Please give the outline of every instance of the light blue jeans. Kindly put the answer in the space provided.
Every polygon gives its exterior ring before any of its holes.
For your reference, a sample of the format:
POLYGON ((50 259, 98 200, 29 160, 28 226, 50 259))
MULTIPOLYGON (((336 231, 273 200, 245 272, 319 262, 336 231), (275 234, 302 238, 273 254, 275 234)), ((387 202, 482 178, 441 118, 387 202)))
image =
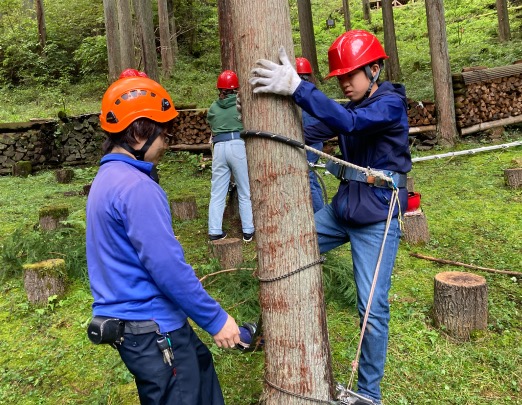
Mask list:
POLYGON ((254 233, 254 228, 250 192, 247 162, 245 145, 242 139, 228 140, 230 141, 219 142, 214 144, 212 167, 211 192, 209 207, 209 217, 208 222, 209 234, 214 235, 218 235, 223 232, 222 227, 223 217, 231 174, 233 174, 235 182, 237 186, 239 205, 239 212, 241 220, 243 233, 254 233))
MULTIPOLYGON (((371 308, 363 340, 359 362, 358 377, 358 393, 370 398, 379 403, 381 399, 380 384, 384 374, 384 368, 386 359, 390 316, 389 311, 388 295, 391 284, 391 276, 398 249, 401 233, 397 218, 392 219, 387 237, 379 271, 378 279, 371 304, 371 308)), ((315 214, 315 220, 320 252, 324 253, 350 241, 355 282, 357 291, 357 303, 361 326, 363 320, 385 230, 386 221, 359 227, 353 227, 338 219, 330 204, 326 206, 315 214)))

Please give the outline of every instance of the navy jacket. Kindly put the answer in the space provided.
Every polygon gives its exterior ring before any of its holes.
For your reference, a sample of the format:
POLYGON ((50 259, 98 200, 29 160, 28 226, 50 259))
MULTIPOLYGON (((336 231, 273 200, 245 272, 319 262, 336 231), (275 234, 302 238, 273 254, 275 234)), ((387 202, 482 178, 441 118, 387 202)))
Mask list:
MULTIPOLYGON (((411 159, 408 138, 409 131, 405 90, 402 85, 383 82, 372 96, 359 103, 349 102, 342 105, 330 99, 310 83, 302 81, 292 96, 295 102, 305 111, 317 118, 321 122, 304 127, 305 142, 311 144, 338 136, 339 145, 343 160, 362 167, 406 173, 411 170, 411 159)), ((392 191, 389 189, 373 187, 369 184, 353 181, 347 182, 343 181, 332 201, 332 206, 337 216, 352 225, 364 225, 386 220, 392 191)), ((401 188, 399 193, 401 212, 405 211, 407 204, 407 189, 401 188)), ((398 208, 393 215, 398 216, 398 208)))

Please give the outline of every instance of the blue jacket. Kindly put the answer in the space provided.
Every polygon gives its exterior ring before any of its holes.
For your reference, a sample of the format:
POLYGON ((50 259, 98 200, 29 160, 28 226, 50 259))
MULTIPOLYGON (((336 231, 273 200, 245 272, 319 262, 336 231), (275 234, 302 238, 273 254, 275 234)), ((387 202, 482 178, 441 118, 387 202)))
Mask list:
POLYGON ((159 326, 162 333, 175 330, 184 325, 188 316, 211 335, 218 333, 226 322, 228 315, 204 289, 190 266, 185 262, 183 249, 173 234, 170 210, 165 192, 151 177, 152 163, 135 160, 122 154, 108 154, 102 158, 100 169, 92 184, 87 203, 87 226, 86 235, 87 261, 91 290, 94 298, 93 315, 111 316, 126 320, 154 320, 159 326))
MULTIPOLYGON (((407 104, 405 90, 402 85, 383 81, 372 96, 359 103, 349 102, 342 105, 330 99, 310 83, 303 81, 293 94, 294 101, 304 110, 321 121, 304 128, 305 142, 311 144, 338 136, 340 149, 343 159, 357 166, 406 173, 411 170, 411 158, 409 150, 407 104)), ((391 197, 391 189, 373 187, 365 183, 353 181, 348 182, 342 181, 332 201, 332 206, 337 216, 352 225, 364 225, 386 220, 388 213, 388 203, 391 197)), ((401 188, 399 194, 401 211, 405 211, 407 204, 407 188, 401 188)), ((393 214, 398 216, 398 208, 393 214)))

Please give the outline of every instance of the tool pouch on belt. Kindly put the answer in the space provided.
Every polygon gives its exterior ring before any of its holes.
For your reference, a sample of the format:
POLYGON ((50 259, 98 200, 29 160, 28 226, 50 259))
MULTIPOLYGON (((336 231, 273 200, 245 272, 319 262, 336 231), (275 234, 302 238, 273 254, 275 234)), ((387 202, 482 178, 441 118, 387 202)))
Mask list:
POLYGON ((100 316, 95 316, 90 323, 87 330, 88 337, 94 344, 109 344, 113 345, 122 343, 124 334, 125 322, 119 319, 115 318, 100 316))

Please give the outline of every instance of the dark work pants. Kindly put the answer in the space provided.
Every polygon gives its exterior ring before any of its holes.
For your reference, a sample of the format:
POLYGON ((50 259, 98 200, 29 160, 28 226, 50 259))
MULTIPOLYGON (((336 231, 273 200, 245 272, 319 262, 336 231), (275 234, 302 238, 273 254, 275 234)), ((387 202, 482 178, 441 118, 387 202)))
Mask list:
POLYGON ((224 401, 218 379, 214 368, 212 356, 208 349, 198 337, 187 322, 182 328, 169 333, 174 355, 172 367, 164 363, 162 354, 158 347, 156 341, 160 336, 155 332, 139 335, 125 334, 123 343, 119 347, 120 356, 130 372, 134 374, 141 405, 223 405, 224 401))

